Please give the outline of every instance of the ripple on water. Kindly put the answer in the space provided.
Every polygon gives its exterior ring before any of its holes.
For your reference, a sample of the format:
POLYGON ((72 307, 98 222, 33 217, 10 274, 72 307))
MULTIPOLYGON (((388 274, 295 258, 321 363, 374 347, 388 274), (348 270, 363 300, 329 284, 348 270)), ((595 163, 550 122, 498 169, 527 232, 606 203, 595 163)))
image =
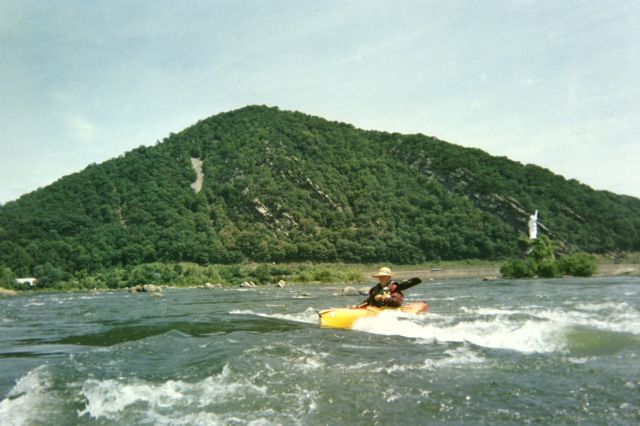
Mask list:
POLYGON ((298 290, 285 294, 259 290, 219 292, 168 290, 162 300, 119 294, 102 294, 98 297, 42 295, 2 301, 2 338, 0 416, 0 424, 292 424, 384 424, 390 417, 398 424, 523 424, 530 423, 555 424, 636 424, 640 414, 640 359, 637 284, 614 283, 615 288, 592 279, 585 290, 573 281, 530 282, 505 285, 467 282, 412 289, 413 298, 430 300, 431 313, 422 318, 390 313, 357 324, 357 331, 321 329, 317 326, 317 311, 331 304, 347 305, 351 300, 333 298, 334 289, 313 288, 314 299, 293 299, 298 290))

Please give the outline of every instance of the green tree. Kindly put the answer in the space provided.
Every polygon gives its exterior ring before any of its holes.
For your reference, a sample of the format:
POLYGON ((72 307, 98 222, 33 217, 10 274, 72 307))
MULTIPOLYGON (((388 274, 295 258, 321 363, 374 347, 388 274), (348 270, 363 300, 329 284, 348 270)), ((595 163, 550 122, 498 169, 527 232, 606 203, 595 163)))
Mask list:
POLYGON ((591 276, 597 272, 597 264, 594 256, 584 253, 575 253, 564 256, 559 259, 559 270, 562 274, 574 276, 587 277, 591 276))
POLYGON ((542 235, 540 238, 532 240, 530 243, 530 251, 531 249, 530 257, 534 260, 539 263, 545 261, 555 261, 555 246, 552 240, 547 237, 546 235, 542 235))
POLYGON ((510 259, 502 265, 500 271, 502 275, 506 278, 525 278, 534 277, 536 274, 536 267, 535 263, 530 260, 516 259, 510 259))
POLYGON ((36 266, 34 269, 34 274, 37 279, 38 287, 49 288, 54 287, 60 284, 69 277, 69 274, 64 272, 62 269, 53 266, 50 262, 44 263, 46 264, 36 266))
POLYGON ((537 276, 547 278, 553 278, 559 276, 559 268, 558 264, 555 260, 549 259, 544 259, 536 263, 535 271, 537 276))
POLYGON ((2 266, 0 266, 0 287, 11 288, 15 283, 15 281, 16 277, 14 273, 10 268, 2 266))

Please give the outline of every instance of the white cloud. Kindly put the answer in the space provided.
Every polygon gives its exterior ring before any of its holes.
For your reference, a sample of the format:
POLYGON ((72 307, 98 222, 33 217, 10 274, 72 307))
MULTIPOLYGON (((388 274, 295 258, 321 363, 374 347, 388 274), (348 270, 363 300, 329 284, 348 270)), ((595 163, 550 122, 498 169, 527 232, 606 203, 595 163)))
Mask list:
MULTIPOLYGON (((351 123, 368 129, 424 133, 461 145, 478 147, 494 155, 507 155, 542 165, 569 178, 577 178, 597 188, 626 193, 637 168, 625 159, 637 153, 640 83, 640 55, 636 55, 640 12, 640 1, 626 0, 610 3, 588 0, 575 3, 495 1, 491 8, 472 2, 362 2, 281 0, 273 3, 260 1, 83 3, 65 0, 54 3, 9 1, 0 15, 0 35, 4 35, 0 62, 0 94, 13 101, 0 106, 0 202, 15 197, 19 186, 23 194, 39 186, 6 172, 12 163, 22 164, 35 154, 48 159, 40 164, 42 174, 58 177, 68 172, 71 162, 79 171, 84 165, 116 156, 139 145, 152 143, 205 117, 248 104, 268 104, 351 123), (568 167, 571 160, 584 165, 579 171, 568 167)), ((632 195, 640 196, 639 184, 632 195)))
POLYGON ((71 135, 76 142, 85 143, 92 143, 96 142, 97 128, 95 125, 79 115, 76 114, 66 117, 65 124, 66 128, 70 131, 71 135))

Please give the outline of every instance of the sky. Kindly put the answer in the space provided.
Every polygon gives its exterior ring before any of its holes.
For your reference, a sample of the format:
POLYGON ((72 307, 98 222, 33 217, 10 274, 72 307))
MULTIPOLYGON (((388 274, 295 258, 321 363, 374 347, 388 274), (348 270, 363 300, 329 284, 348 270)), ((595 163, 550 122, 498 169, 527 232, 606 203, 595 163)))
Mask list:
POLYGON ((640 3, 636 0, 597 1, 475 0, 411 1, 299 0, 125 1, 0 0, 0 203, 5 203, 87 166, 115 157, 141 145, 150 145, 209 116, 253 104, 275 106, 352 124, 359 128, 404 133, 420 133, 522 162, 536 164, 600 190, 640 197, 640 3))

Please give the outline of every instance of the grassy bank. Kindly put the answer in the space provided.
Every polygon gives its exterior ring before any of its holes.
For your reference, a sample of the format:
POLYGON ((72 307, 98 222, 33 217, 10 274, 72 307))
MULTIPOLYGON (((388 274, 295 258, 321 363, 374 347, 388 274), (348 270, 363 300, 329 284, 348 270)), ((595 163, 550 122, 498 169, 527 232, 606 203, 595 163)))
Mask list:
POLYGON ((127 268, 114 268, 90 274, 83 271, 73 274, 61 274, 58 270, 38 278, 38 287, 33 290, 51 289, 55 290, 118 289, 147 284, 178 287, 190 287, 202 285, 206 283, 221 284, 226 287, 236 286, 243 282, 252 282, 258 285, 267 285, 276 283, 281 280, 297 284, 314 283, 351 283, 363 281, 362 265, 297 263, 293 264, 254 264, 210 265, 204 266, 192 263, 167 264, 163 263, 149 263, 127 268))
MULTIPOLYGON (((193 263, 164 263, 156 262, 127 267, 116 267, 92 273, 81 271, 71 274, 63 271, 50 264, 39 271, 37 289, 71 290, 78 289, 118 289, 147 284, 181 287, 199 286, 208 283, 226 286, 236 286, 243 282, 253 282, 258 285, 267 285, 276 283, 281 280, 295 284, 318 283, 351 283, 374 282, 370 274, 381 266, 390 266, 400 277, 417 270, 422 271, 465 268, 474 266, 497 267, 499 262, 464 261, 406 265, 384 264, 310 263, 247 263, 227 265, 201 265, 193 263)), ((5 281, 13 282, 13 278, 5 281)))
POLYGON ((375 281, 370 275, 381 266, 390 266, 398 278, 417 272, 435 270, 441 271, 477 267, 499 267, 499 262, 483 262, 471 260, 470 261, 444 262, 411 265, 379 264, 309 263, 291 263, 285 264, 263 263, 254 263, 227 265, 200 265, 192 263, 178 263, 174 264, 152 263, 123 268, 113 268, 89 274, 85 271, 80 271, 74 274, 66 274, 53 267, 45 271, 38 279, 38 287, 33 290, 77 290, 100 289, 121 289, 139 285, 150 284, 177 287, 189 287, 200 286, 207 283, 220 284, 226 287, 238 286, 241 282, 253 282, 258 285, 267 285, 274 284, 281 280, 296 284, 319 283, 371 283, 375 281))
MULTIPOLYGON (((126 268, 114 268, 90 274, 85 271, 80 271, 74 274, 64 274, 54 268, 43 276, 38 277, 38 286, 34 291, 61 290, 122 289, 134 286, 148 284, 177 287, 190 287, 201 286, 206 283, 221 284, 225 287, 235 287, 244 282, 253 282, 258 285, 271 285, 283 280, 289 284, 330 283, 340 283, 352 284, 361 283, 375 283, 371 274, 381 266, 389 266, 394 272, 394 276, 398 280, 416 276, 426 279, 475 278, 499 275, 499 270, 504 261, 490 261, 466 260, 464 261, 445 261, 410 265, 382 264, 306 263, 273 264, 269 263, 254 263, 227 265, 200 265, 192 263, 167 264, 163 263, 149 263, 126 268)), ((628 264, 640 265, 640 253, 634 253, 616 261, 606 257, 599 257, 598 262, 601 275, 638 274, 638 268, 628 272, 628 264)), ((3 283, 4 288, 15 290, 25 289, 3 283)))

